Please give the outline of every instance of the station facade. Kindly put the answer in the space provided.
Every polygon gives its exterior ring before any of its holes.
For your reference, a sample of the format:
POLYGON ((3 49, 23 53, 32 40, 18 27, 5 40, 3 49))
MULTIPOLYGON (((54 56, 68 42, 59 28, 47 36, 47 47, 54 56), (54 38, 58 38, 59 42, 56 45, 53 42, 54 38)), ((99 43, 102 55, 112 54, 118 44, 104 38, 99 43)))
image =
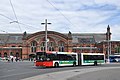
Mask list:
MULTIPOLYGON (((116 53, 116 48, 119 47, 120 47, 120 41, 111 41, 111 34, 109 24, 105 33, 73 33, 69 31, 68 33, 61 33, 54 31, 48 31, 47 37, 48 43, 47 41, 48 46, 47 47, 47 51, 56 51, 69 52, 86 53, 103 53, 107 55, 109 49, 110 54, 116 53), (108 42, 109 40, 109 44, 108 42)), ((0 34, 0 57, 7 57, 11 55, 17 57, 24 59, 34 58, 36 52, 39 51, 45 51, 45 31, 41 31, 31 34, 27 34, 29 33, 25 32, 22 34, 0 34)))

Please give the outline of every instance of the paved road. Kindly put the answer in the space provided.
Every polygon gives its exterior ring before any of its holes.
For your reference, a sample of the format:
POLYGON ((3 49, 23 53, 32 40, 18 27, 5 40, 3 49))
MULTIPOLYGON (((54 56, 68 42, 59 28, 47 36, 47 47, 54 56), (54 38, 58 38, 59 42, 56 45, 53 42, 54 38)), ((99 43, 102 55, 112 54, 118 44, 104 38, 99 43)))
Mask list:
POLYGON ((94 68, 89 68, 77 69, 65 71, 56 72, 43 74, 41 75, 36 76, 27 78, 25 79, 21 79, 24 80, 119 80, 119 76, 120 70, 119 72, 120 67, 96 67, 94 68), (115 68, 116 69, 119 71, 116 73, 116 72, 115 68), (114 74, 115 72, 116 74, 114 74), (105 72, 102 72, 103 71, 105 72))
MULTIPOLYGON (((83 66, 71 67, 67 67, 53 68, 36 68, 33 63, 34 62, 12 62, 14 63, 10 62, 12 63, 4 62, 0 62, 0 80, 18 80, 34 76, 39 75, 41 75, 47 73, 60 71, 71 70, 76 69, 91 68, 95 68, 95 66, 83 66)), ((104 64, 106 65, 96 66, 99 67, 107 67, 112 66, 113 67, 120 66, 120 64, 116 64, 110 65, 104 64)))
POLYGON ((120 80, 120 68, 116 68, 114 69, 102 70, 98 71, 90 72, 84 74, 80 74, 71 78, 67 79, 68 80, 120 80))
MULTIPOLYGON (((53 68, 39 68, 41 67, 37 68, 35 67, 33 62, 12 62, 14 63, 10 62, 11 63, 7 62, 0 62, 0 80, 17 80, 25 78, 34 76, 43 74, 53 72, 61 71, 68 70, 77 69, 81 68, 81 69, 85 67, 67 67, 53 68)), ((86 68, 95 67, 93 66, 86 66, 86 68)))

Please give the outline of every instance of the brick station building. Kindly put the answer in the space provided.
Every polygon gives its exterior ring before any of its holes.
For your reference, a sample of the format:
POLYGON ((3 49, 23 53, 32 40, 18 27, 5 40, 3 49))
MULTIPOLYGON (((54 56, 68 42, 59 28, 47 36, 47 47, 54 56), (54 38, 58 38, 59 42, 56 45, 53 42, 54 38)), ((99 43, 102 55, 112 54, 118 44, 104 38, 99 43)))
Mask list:
MULTIPOLYGON (((94 53, 98 52, 99 53, 104 53, 107 57, 108 45, 108 39, 109 41, 109 45, 110 43, 111 47, 109 47, 109 51, 111 48, 110 54, 116 53, 116 52, 115 48, 120 46, 120 41, 111 41, 111 34, 109 24, 105 33, 73 33, 69 32, 67 33, 61 33, 54 31, 48 31, 48 35, 47 33, 48 39, 48 43, 47 41, 48 46, 47 47, 48 51, 64 51, 68 52, 69 51, 71 52, 84 53, 82 52, 87 53, 87 52, 94 53)), ((0 57, 7 57, 11 55, 24 59, 25 59, 33 58, 35 56, 35 52, 38 51, 45 51, 45 31, 42 31, 31 34, 27 34, 29 33, 25 32, 22 34, 16 34, 18 33, 12 34, 14 33, 8 34, 0 34, 0 57)))

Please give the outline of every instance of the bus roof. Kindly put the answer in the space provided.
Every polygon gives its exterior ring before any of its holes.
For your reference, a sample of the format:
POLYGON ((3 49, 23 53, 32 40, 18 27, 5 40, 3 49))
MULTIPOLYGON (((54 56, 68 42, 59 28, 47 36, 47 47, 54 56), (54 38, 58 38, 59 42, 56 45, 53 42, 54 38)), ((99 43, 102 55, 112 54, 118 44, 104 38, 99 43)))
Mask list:
POLYGON ((103 53, 80 53, 83 55, 106 55, 103 53))
MULTIPOLYGON (((52 51, 48 51, 45 53, 50 54, 76 54, 78 53, 70 52, 64 52, 52 51)), ((39 52, 45 52, 43 51, 36 51, 39 52)))
POLYGON ((108 55, 111 56, 120 56, 119 54, 117 55, 108 55))

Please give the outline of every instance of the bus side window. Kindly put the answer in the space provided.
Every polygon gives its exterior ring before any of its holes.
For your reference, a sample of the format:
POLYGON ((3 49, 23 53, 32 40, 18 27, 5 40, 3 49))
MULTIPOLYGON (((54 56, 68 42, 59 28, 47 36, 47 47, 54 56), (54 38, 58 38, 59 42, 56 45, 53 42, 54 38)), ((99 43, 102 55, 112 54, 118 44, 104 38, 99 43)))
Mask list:
POLYGON ((48 53, 47 58, 49 58, 49 62, 51 60, 57 60, 57 58, 55 54, 49 54, 48 53))
POLYGON ((68 59, 69 60, 75 60, 75 56, 74 58, 72 55, 67 55, 68 59))
POLYGON ((76 55, 72 55, 73 60, 76 60, 76 55))

